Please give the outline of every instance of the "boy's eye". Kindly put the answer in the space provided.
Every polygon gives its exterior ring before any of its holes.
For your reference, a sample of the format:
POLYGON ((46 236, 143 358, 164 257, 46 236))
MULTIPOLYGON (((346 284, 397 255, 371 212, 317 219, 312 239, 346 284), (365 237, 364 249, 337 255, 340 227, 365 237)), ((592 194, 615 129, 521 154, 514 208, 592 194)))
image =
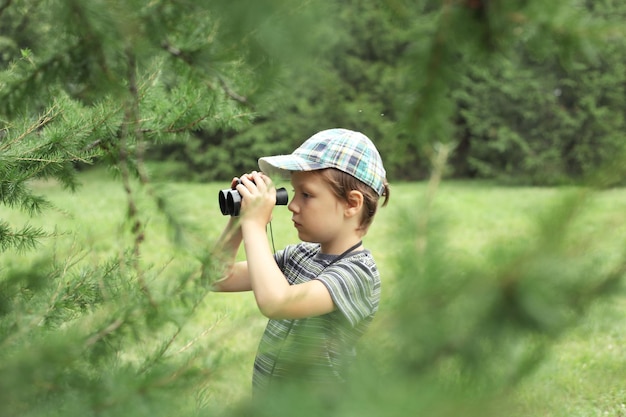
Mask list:
POLYGON ((302 196, 302 197, 306 199, 311 197, 311 194, 307 192, 298 190, 292 189, 292 193, 293 191, 294 195, 298 195, 298 194, 302 196))

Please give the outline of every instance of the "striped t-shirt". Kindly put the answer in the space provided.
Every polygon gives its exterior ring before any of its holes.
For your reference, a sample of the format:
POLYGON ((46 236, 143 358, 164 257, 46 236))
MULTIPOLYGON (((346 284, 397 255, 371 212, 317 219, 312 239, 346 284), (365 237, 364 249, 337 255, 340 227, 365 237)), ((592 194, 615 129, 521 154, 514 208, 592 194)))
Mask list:
POLYGON ((328 289, 336 308, 333 312, 319 316, 293 320, 278 320, 270 319, 260 342, 253 369, 253 386, 255 392, 267 391, 278 383, 298 380, 313 384, 344 383, 347 370, 355 355, 355 345, 370 324, 378 308, 380 293, 380 280, 379 273, 371 253, 366 250, 351 253, 329 266, 337 256, 320 253, 320 244, 302 243, 290 246, 275 254, 276 262, 291 285, 304 283, 314 279, 321 281, 328 289))

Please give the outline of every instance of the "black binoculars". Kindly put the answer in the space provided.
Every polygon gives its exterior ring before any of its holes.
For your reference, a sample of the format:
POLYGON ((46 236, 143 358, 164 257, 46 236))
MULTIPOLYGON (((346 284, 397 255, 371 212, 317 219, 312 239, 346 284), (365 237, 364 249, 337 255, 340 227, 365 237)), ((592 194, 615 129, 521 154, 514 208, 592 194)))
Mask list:
MULTIPOLYGON (((228 189, 220 190, 218 194, 220 209, 223 215, 239 216, 242 198, 239 192, 234 188, 228 189)), ((276 191, 276 205, 288 205, 288 194, 286 188, 278 188, 276 191)), ((241 180, 238 179, 235 185, 241 184, 241 180)))

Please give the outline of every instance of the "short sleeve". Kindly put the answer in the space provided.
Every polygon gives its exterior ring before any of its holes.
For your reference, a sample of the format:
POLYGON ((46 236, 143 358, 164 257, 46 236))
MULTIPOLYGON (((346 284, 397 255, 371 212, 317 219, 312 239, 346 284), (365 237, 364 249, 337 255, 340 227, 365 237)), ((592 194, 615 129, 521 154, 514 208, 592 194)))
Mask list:
POLYGON ((284 249, 276 252, 275 252, 273 256, 276 263, 281 270, 283 270, 285 264, 291 248, 289 246, 284 249))
POLYGON ((377 310, 380 298, 380 277, 374 261, 368 253, 348 258, 331 266, 316 278, 327 287, 337 309, 341 312, 353 327, 374 314, 377 310))

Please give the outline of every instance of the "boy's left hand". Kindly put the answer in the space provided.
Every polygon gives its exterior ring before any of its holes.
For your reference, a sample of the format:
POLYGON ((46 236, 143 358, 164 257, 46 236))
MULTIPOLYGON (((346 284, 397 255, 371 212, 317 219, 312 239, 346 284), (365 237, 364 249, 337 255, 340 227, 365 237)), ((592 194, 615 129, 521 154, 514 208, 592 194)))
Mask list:
POLYGON ((259 172, 254 171, 251 173, 240 177, 241 183, 235 187, 242 197, 240 217, 242 224, 245 222, 252 222, 264 227, 271 221, 272 211, 276 203, 276 190, 269 177, 259 172))

